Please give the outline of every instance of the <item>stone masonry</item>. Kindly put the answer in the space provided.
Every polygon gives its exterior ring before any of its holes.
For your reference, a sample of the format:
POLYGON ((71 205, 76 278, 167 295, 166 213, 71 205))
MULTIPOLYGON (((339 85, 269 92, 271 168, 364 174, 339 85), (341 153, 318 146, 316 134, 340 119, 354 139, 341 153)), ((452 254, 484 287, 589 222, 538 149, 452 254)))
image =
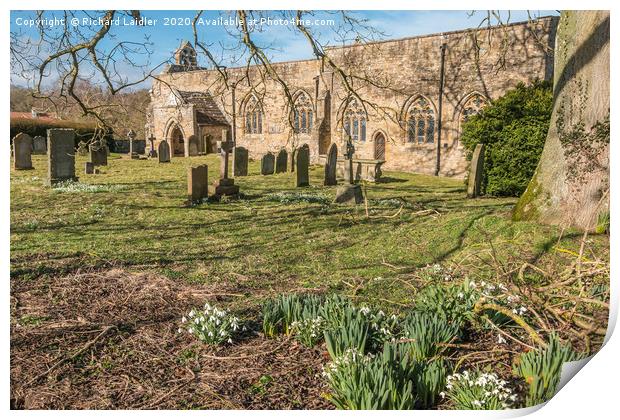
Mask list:
MULTIPOLYGON (((436 163, 439 113, 441 46, 445 44, 445 66, 442 96, 441 156, 440 175, 465 178, 468 166, 460 140, 461 124, 469 116, 478 112, 491 100, 498 98, 518 84, 551 79, 553 74, 553 50, 558 17, 544 17, 536 20, 493 27, 328 48, 328 55, 345 70, 374 82, 370 84, 356 79, 356 91, 367 104, 364 108, 347 92, 338 75, 315 59, 275 63, 274 67, 293 93, 293 106, 286 98, 280 86, 268 79, 265 84, 258 83, 257 69, 250 67, 247 73, 253 82, 251 89, 246 81, 238 84, 234 92, 224 86, 217 71, 190 65, 173 64, 153 81, 147 131, 161 141, 168 142, 173 156, 190 156, 189 138, 196 139, 198 154, 215 152, 215 141, 223 128, 227 128, 235 146, 247 148, 251 159, 259 159, 269 152, 276 154, 283 148, 290 154, 303 143, 310 147, 310 162, 324 164, 331 143, 343 151, 348 133, 352 135, 356 151, 353 159, 385 159, 382 169, 434 174, 436 163), (508 43, 508 49, 499 48, 504 41, 508 43)), ((226 69, 231 86, 246 75, 246 67, 226 69)), ((184 43, 184 51, 192 46, 184 43)))

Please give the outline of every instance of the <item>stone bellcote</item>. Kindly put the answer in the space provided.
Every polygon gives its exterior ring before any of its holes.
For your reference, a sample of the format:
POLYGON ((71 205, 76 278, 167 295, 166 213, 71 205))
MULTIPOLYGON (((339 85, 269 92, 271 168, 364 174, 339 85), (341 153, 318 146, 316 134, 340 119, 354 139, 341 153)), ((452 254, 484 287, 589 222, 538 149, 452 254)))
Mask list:
POLYGON ((175 53, 175 60, 176 64, 184 67, 189 69, 197 67, 197 55, 195 50, 191 44, 187 41, 183 41, 180 46, 175 53))

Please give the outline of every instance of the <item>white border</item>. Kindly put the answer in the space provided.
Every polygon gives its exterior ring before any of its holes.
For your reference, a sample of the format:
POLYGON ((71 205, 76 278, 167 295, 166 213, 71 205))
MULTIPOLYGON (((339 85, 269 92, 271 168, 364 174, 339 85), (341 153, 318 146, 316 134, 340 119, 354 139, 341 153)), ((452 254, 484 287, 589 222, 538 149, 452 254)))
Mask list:
MULTIPOLYGON (((609 340, 602 350, 543 408, 530 415, 532 419, 545 419, 551 416, 569 419, 605 419, 617 416, 620 343, 617 337, 607 335, 609 340)), ((586 2, 573 0, 563 1, 492 1, 472 0, 468 1, 444 0, 440 2, 393 0, 374 1, 368 0, 329 1, 308 0, 295 3, 294 7, 307 9, 394 10, 483 10, 496 8, 517 10, 582 9, 612 9, 611 44, 611 75, 620 75, 617 57, 618 32, 615 25, 616 10, 620 2, 592 0, 586 2)), ((9 59, 2 68, 4 84, 0 85, 4 96, 2 126, 4 135, 3 150, 0 154, 0 164, 3 170, 0 185, 3 195, 0 206, 1 221, 0 234, 3 239, 0 250, 0 267, 4 286, 2 290, 4 301, 3 321, 0 327, 5 338, 2 352, 4 357, 2 386, 5 410, 9 410, 9 388, 10 384, 9 353, 10 338, 9 327, 9 203, 10 157, 8 150, 9 94, 9 59)), ((194 9, 198 6, 216 10, 224 7, 228 9, 246 8, 253 9, 290 9, 293 5, 290 1, 230 0, 224 3, 212 3, 181 0, 165 3, 152 1, 114 0, 105 2, 105 8, 126 8, 160 10, 194 9)), ((321 412, 320 416, 363 419, 388 416, 392 418, 499 418, 525 414, 521 409, 511 412, 467 412, 445 411, 385 412, 321 412)), ((179 415, 204 419, 212 417, 222 420, 239 417, 266 418, 291 416, 309 418, 317 416, 314 412, 209 411, 191 412, 164 411, 147 413, 148 417, 167 418, 179 415)), ((99 1, 84 0, 44 1, 23 0, 17 3, 2 2, 2 21, 8 24, 10 8, 25 10, 34 9, 101 9, 104 5, 99 1)), ((617 150, 617 138, 616 131, 618 117, 613 98, 617 98, 619 91, 614 79, 611 84, 612 112, 611 178, 613 192, 618 183, 617 150)), ((73 412, 32 411, 28 412, 10 412, 14 416, 36 418, 67 418, 82 417, 87 413, 73 412)), ((610 332, 616 324, 618 304, 618 281, 616 277, 618 258, 611 260, 612 280, 612 292, 610 332)), ((617 194, 611 194, 612 223, 611 255, 618 251, 617 216, 618 201, 617 194)), ((142 416, 138 411, 91 411, 88 416, 121 418, 142 416)), ((3 57, 9 57, 9 30, 7 25, 4 30, 2 48, 3 57)))

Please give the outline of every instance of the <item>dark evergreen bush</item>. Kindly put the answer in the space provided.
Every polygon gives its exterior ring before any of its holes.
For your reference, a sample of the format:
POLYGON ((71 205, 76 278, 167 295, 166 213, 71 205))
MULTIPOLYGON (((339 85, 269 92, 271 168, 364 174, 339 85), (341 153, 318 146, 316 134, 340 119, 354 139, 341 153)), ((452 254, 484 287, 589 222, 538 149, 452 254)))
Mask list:
POLYGON ((552 105, 552 88, 550 82, 534 82, 531 86, 519 85, 485 107, 481 113, 471 117, 463 126, 461 141, 467 150, 469 160, 477 142, 486 144, 484 172, 482 187, 484 194, 496 196, 520 196, 526 188, 535 170, 542 152, 551 117, 552 105))
MULTIPOLYGON (((93 137, 94 133, 99 130, 94 123, 82 122, 63 120, 41 120, 26 118, 12 118, 10 122, 10 137, 11 139, 20 132, 26 133, 32 137, 38 136, 47 137, 47 129, 56 128, 67 128, 74 129, 76 134, 75 143, 76 141, 76 148, 80 141, 89 142, 93 137)), ((113 138, 111 130, 108 130, 104 136, 109 144, 113 138)))

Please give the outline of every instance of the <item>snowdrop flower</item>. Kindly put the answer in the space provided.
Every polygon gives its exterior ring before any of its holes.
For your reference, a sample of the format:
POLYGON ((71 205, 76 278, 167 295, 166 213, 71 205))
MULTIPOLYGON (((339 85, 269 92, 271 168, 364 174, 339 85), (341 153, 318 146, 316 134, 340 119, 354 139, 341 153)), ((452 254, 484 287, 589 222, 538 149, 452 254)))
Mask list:
POLYGON ((504 337, 500 334, 498 334, 498 344, 505 344, 507 342, 504 337))
POLYGON ((181 322, 183 323, 187 322, 187 318, 184 316, 183 315, 181 322))

